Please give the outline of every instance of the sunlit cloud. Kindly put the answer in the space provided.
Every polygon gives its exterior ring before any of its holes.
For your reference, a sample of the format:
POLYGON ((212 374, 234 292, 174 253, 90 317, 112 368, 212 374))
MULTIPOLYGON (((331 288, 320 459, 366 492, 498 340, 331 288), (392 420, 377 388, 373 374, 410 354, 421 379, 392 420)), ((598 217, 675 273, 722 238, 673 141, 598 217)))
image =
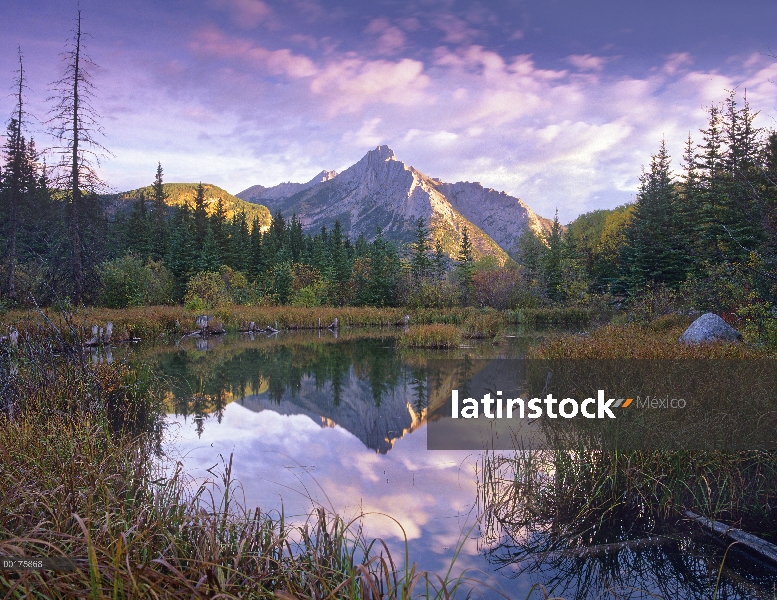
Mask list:
MULTIPOLYGON (((564 222, 581 212, 633 200, 640 171, 665 138, 676 170, 687 133, 698 141, 709 104, 722 101, 730 89, 747 96, 761 127, 774 127, 777 110, 777 61, 761 46, 711 56, 690 43, 640 54, 640 46, 628 47, 622 22, 617 30, 624 43, 584 44, 582 25, 566 24, 578 35, 552 55, 551 41, 540 45, 549 24, 539 25, 532 8, 503 10, 490 6, 431 1, 400 9, 386 4, 377 10, 320 0, 209 0, 199 12, 159 7, 167 19, 163 24, 129 28, 122 22, 90 40, 92 56, 104 66, 96 75, 98 106, 106 132, 106 144, 116 156, 103 164, 104 175, 118 190, 147 184, 158 159, 163 161, 168 180, 209 181, 235 192, 255 184, 273 185, 283 181, 306 181, 322 170, 346 168, 377 144, 389 143, 400 160, 444 181, 471 180, 522 198, 542 215, 550 216, 557 206, 564 222)), ((59 27, 57 42, 31 66, 31 85, 40 89, 57 76, 51 60, 68 33, 59 27)), ((35 100, 30 109, 45 114, 44 102, 35 100)), ((8 115, 11 101, 0 99, 8 115)))

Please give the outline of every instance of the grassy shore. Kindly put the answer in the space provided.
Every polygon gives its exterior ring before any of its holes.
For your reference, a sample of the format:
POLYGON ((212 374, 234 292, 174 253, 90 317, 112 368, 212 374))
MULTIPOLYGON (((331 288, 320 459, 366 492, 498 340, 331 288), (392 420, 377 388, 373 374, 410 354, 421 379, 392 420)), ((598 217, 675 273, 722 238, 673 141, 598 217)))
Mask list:
MULTIPOLYGON (((270 326, 276 329, 311 329, 326 328, 337 319, 339 327, 392 327, 404 325, 407 314, 411 326, 424 325, 454 325, 468 338, 492 338, 511 324, 557 324, 580 325, 601 317, 600 313, 592 309, 527 309, 520 311, 500 311, 473 308, 427 309, 348 307, 303 308, 284 306, 256 306, 226 305, 206 312, 227 331, 233 332, 246 327, 253 322, 257 328, 270 326)), ((180 336, 195 330, 195 320, 202 312, 189 311, 182 306, 152 306, 123 309, 81 308, 70 312, 72 323, 78 323, 83 337, 94 323, 103 327, 108 321, 113 323, 115 340, 135 338, 147 341, 167 336, 180 336)), ((17 311, 10 311, 1 318, 5 324, 19 328, 34 328, 43 322, 43 317, 36 311, 17 311)), ((44 313, 61 328, 70 329, 62 320, 62 313, 45 308, 44 313)))
POLYGON ((231 479, 231 464, 225 464, 222 479, 215 485, 191 489, 180 468, 171 474, 160 470, 157 450, 161 433, 156 424, 158 393, 153 376, 122 363, 94 363, 85 356, 75 327, 70 333, 28 323, 16 349, 5 343, 0 349, 3 405, 0 418, 0 556, 75 557, 75 571, 22 572, 0 571, 0 596, 12 598, 185 598, 408 597, 416 595, 447 597, 459 584, 418 572, 405 555, 399 568, 382 542, 363 540, 354 527, 324 510, 315 510, 304 525, 288 525, 282 516, 249 511, 234 500, 236 482, 231 479))
MULTIPOLYGON (((576 449, 527 451, 510 456, 485 456, 482 464, 481 497, 486 516, 519 538, 525 535, 525 529, 549 524, 584 545, 616 540, 630 530, 654 531, 682 524, 687 509, 775 540, 777 534, 777 452, 757 450, 746 451, 643 449, 619 452, 598 450, 595 444, 576 449)), ((677 340, 687 324, 684 317, 669 316, 645 325, 604 326, 587 334, 553 336, 529 351, 529 357, 537 359, 754 359, 773 358, 766 350, 741 343, 719 343, 696 345, 680 345, 677 340)), ((695 436, 704 435, 704 424, 699 424, 695 436)))

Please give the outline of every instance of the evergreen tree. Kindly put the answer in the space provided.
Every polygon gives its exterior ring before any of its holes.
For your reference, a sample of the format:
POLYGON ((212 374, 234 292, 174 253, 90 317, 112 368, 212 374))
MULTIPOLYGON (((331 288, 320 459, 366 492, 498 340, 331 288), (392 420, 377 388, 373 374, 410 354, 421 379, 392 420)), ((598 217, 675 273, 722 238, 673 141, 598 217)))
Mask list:
POLYGON ((563 297, 562 280, 563 282, 562 269, 563 247, 564 243, 561 234, 561 227, 558 218, 558 210, 556 209, 552 226, 547 238, 547 250, 544 254, 544 270, 546 286, 546 292, 551 300, 561 300, 563 297))
POLYGON ((543 271, 544 258, 547 248, 542 239, 531 229, 527 228, 523 233, 519 239, 518 260, 519 264, 523 266, 523 276, 526 283, 537 283, 542 279, 543 271))
POLYGON ((167 220, 168 214, 167 199, 168 195, 164 189, 163 178, 163 170, 160 161, 157 168, 152 188, 153 195, 150 224, 152 242, 151 247, 151 257, 157 261, 161 260, 167 254, 168 235, 167 220))
POLYGON ((474 288, 473 283, 475 268, 472 248, 467 227, 465 226, 462 231, 462 235, 458 255, 456 271, 460 287, 462 304, 466 306, 472 302, 474 295, 474 288))
POLYGON ((141 191, 138 198, 133 204, 127 224, 126 244, 128 249, 144 260, 150 257, 152 244, 152 235, 153 233, 149 216, 146 206, 145 192, 141 191))
POLYGON ((329 249, 332 260, 332 266, 333 270, 332 275, 334 281, 338 283, 343 283, 347 281, 350 275, 351 267, 348 254, 348 248, 346 245, 347 240, 343 239, 342 228, 339 220, 336 220, 329 238, 329 249))
POLYGON ((208 226, 202 248, 200 252, 198 264, 198 270, 203 271, 218 272, 223 263, 221 256, 221 251, 213 226, 208 226))
POLYGON ((636 204, 626 235, 626 245, 623 251, 623 262, 625 270, 625 276, 629 289, 633 292, 642 291, 647 284, 664 284, 670 287, 675 287, 684 280, 687 266, 682 243, 677 234, 676 225, 678 220, 677 209, 677 195, 670 169, 670 158, 663 139, 658 154, 653 155, 649 171, 642 174, 636 204))
POLYGON ((737 107, 735 92, 731 91, 726 101, 723 122, 723 133, 727 148, 723 158, 723 165, 726 175, 725 193, 721 197, 722 201, 719 218, 725 234, 722 238, 722 250, 725 257, 730 260, 747 260, 749 253, 757 248, 763 238, 756 185, 761 175, 760 157, 758 137, 761 131, 754 127, 752 122, 757 113, 752 113, 746 98, 741 109, 737 107))
POLYGON ((208 223, 208 217, 205 205, 205 198, 204 187, 200 181, 196 189, 193 213, 193 227, 195 238, 195 246, 199 252, 202 248, 207 233, 208 223))
POLYGON ((761 220, 765 238, 764 245, 766 253, 773 261, 777 260, 777 132, 772 131, 769 135, 764 146, 763 171, 760 186, 761 210, 761 220))
POLYGON ((383 237, 382 229, 378 228, 375 240, 369 245, 368 252, 370 264, 370 277, 366 285, 364 304, 375 306, 386 306, 393 305, 395 293, 395 277, 391 270, 389 246, 383 237))
POLYGON ((435 277, 439 280, 443 280, 447 271, 448 260, 443 248, 441 241, 437 240, 435 244, 434 265, 433 264, 435 277))
POLYGON ((701 131, 703 142, 698 148, 696 159, 696 170, 699 176, 697 222, 697 247, 700 259, 716 262, 722 258, 723 237, 725 233, 721 226, 721 208, 724 203, 725 185, 723 151, 723 137, 720 110, 713 104, 708 110, 709 118, 708 128, 701 131))
POLYGON ((300 221, 296 214, 293 214, 288 226, 288 244, 292 262, 296 264, 301 261, 304 250, 304 235, 300 221))
POLYGON ((697 171, 696 150, 690 132, 686 141, 682 162, 683 178, 678 190, 677 201, 677 220, 675 226, 689 275, 698 275, 702 264, 700 258, 706 253, 700 246, 700 240, 703 236, 701 225, 703 221, 701 191, 699 176, 697 171))
POLYGON ((413 245, 413 252, 411 260, 411 271, 414 279, 417 284, 429 276, 431 268, 431 261, 428 255, 429 248, 428 243, 429 231, 423 217, 419 216, 415 223, 415 241, 413 245))
POLYGON ((261 229, 261 225, 258 216, 253 219, 250 235, 251 251, 251 267, 249 271, 252 275, 257 276, 265 270, 263 250, 263 235, 261 229))
POLYGON ((178 298, 182 297, 185 286, 190 275, 197 270, 199 254, 195 240, 195 232, 193 214, 189 207, 185 205, 174 212, 170 227, 169 240, 165 262, 175 277, 178 290, 178 298))
POLYGON ((230 253, 229 230, 227 222, 227 213, 223 202, 220 197, 217 201, 215 210, 210 218, 210 229, 212 230, 217 250, 217 257, 220 262, 219 266, 226 263, 230 253))
POLYGON ((244 273, 250 272, 252 261, 252 243, 245 212, 241 211, 235 214, 230 225, 231 232, 229 241, 230 245, 230 254, 229 265, 234 269, 244 273))

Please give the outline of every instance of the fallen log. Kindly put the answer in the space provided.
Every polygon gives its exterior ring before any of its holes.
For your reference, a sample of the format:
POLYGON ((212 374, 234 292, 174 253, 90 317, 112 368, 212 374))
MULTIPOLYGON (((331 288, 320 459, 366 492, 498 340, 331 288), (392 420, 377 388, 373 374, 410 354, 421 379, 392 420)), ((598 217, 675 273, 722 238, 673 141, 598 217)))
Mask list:
POLYGON ((685 515, 692 520, 708 531, 718 535, 728 542, 733 543, 737 543, 742 547, 777 565, 777 546, 766 541, 752 534, 717 521, 712 520, 697 514, 691 511, 685 511, 685 515))

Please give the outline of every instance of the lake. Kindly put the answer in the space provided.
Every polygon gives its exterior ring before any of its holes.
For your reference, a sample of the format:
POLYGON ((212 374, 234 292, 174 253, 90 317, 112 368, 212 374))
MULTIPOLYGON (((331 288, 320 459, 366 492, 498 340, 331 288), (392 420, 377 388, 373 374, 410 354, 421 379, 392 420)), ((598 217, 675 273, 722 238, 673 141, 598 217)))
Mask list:
POLYGON ((325 332, 283 332, 273 336, 241 334, 203 339, 185 339, 174 345, 137 348, 135 357, 154 366, 166 388, 165 452, 183 465, 195 483, 215 478, 230 459, 247 507, 284 515, 287 520, 303 520, 314 506, 323 506, 354 521, 366 537, 384 539, 397 562, 402 564, 406 539, 410 558, 423 568, 444 576, 456 555, 452 573, 478 581, 476 597, 542 598, 541 584, 550 595, 568 598, 711 598, 718 584, 718 598, 774 598, 777 571, 735 551, 728 554, 718 582, 718 572, 725 549, 691 528, 669 531, 635 531, 588 549, 564 547, 560 523, 522 531, 507 526, 489 510, 489 496, 483 493, 488 457, 509 458, 510 452, 427 451, 427 412, 436 392, 429 375, 430 358, 502 359, 520 357, 546 333, 519 329, 498 344, 478 343, 450 352, 396 350, 393 332, 376 330, 325 332))

